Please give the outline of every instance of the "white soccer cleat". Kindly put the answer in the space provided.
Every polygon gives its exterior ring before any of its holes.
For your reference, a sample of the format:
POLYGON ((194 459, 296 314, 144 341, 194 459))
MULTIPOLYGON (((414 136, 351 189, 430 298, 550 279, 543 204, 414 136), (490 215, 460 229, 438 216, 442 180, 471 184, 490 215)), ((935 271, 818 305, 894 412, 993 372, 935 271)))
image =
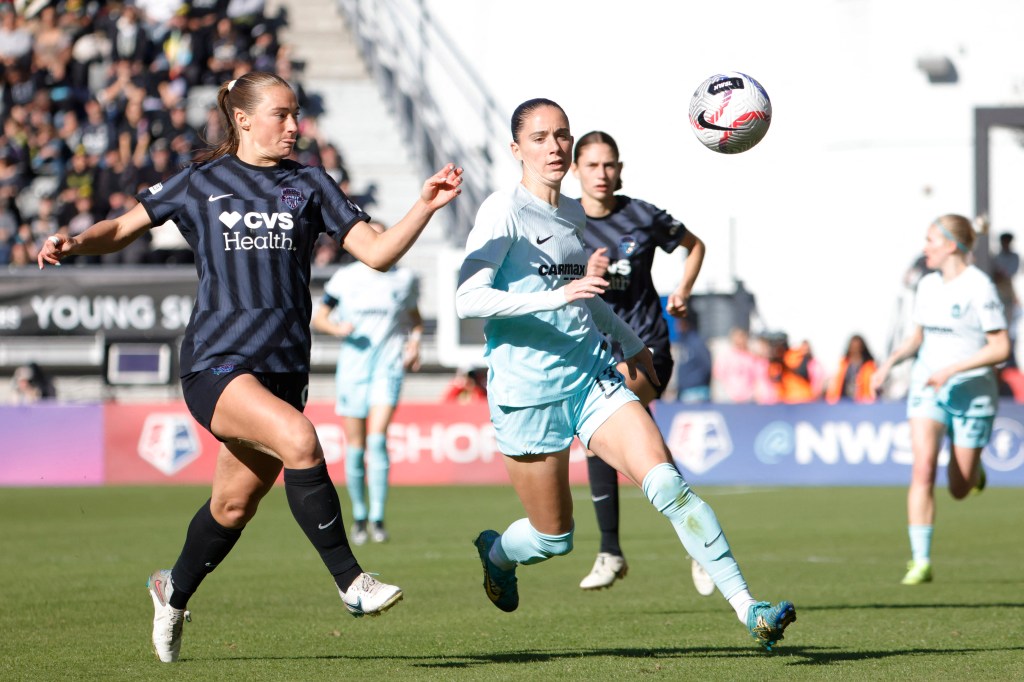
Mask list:
POLYGON ((152 639, 155 650, 160 660, 166 663, 177 661, 180 653, 183 623, 191 620, 190 611, 182 609, 176 609, 170 606, 169 600, 173 590, 170 570, 162 569, 153 572, 146 583, 153 601, 155 610, 152 639))
POLYGON ((364 572, 351 584, 347 591, 343 593, 339 590, 343 602, 354 617, 361 617, 365 615, 378 616, 388 610, 404 597, 402 591, 398 586, 386 584, 377 580, 370 574, 364 572))
POLYGON ((709 596, 713 595, 716 588, 715 584, 710 576, 702 566, 696 560, 692 560, 691 575, 695 589, 701 596, 709 596))
POLYGON ((352 545, 360 546, 365 545, 369 538, 369 535, 367 529, 367 520, 355 521, 352 526, 350 532, 350 540, 352 545))
POLYGON ((592 570, 580 583, 580 589, 591 590, 608 588, 618 579, 624 578, 628 571, 628 565, 624 557, 604 552, 598 554, 592 570))
POLYGON ((370 537, 374 543, 385 543, 389 541, 390 537, 388 532, 385 528, 383 522, 373 522, 371 525, 370 537))

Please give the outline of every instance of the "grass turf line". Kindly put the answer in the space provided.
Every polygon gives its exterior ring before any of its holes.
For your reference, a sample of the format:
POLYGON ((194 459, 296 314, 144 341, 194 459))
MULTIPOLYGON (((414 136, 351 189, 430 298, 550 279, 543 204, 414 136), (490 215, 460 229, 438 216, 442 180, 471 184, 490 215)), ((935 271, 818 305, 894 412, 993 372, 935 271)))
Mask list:
POLYGON ((355 548, 363 568, 403 587, 406 599, 382 618, 354 620, 345 612, 329 575, 291 517, 281 488, 274 489, 228 559, 208 578, 190 604, 194 622, 186 624, 180 663, 158 664, 149 646, 152 609, 144 584, 152 569, 173 565, 192 514, 209 497, 207 487, 0 489, 0 578, 0 680, 96 679, 255 680, 381 679, 398 680, 667 679, 1019 679, 1024 678, 1024 554, 1019 528, 1024 502, 1019 490, 995 488, 959 504, 940 491, 934 551, 935 583, 914 588, 898 585, 908 553, 902 488, 706 488, 697 487, 719 516, 755 598, 795 601, 799 617, 773 655, 761 652, 720 596, 700 598, 690 583, 688 562, 672 529, 632 487, 622 487, 622 544, 630 564, 629 576, 610 590, 587 594, 577 587, 597 551, 597 530, 587 490, 576 488, 576 547, 571 555, 519 570, 521 606, 514 614, 502 614, 486 600, 472 539, 484 528, 502 529, 523 513, 508 487, 393 488, 387 517, 392 543, 355 548))

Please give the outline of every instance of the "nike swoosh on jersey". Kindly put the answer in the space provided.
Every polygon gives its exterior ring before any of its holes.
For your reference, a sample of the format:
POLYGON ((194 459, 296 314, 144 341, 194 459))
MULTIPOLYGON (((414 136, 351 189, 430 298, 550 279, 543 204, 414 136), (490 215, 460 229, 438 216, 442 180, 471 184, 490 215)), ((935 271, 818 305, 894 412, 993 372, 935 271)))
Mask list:
POLYGON ((536 240, 536 244, 541 245, 553 237, 553 235, 549 235, 548 237, 542 238, 538 237, 536 240))
POLYGON ((736 131, 744 129, 742 128, 734 128, 719 126, 711 123, 706 120, 705 117, 706 110, 699 112, 697 119, 697 123, 704 128, 713 130, 724 131, 736 131))
POLYGON ((229 194, 216 195, 218 196, 210 195, 208 198, 208 202, 212 202, 221 199, 233 196, 233 193, 227 193, 229 194))

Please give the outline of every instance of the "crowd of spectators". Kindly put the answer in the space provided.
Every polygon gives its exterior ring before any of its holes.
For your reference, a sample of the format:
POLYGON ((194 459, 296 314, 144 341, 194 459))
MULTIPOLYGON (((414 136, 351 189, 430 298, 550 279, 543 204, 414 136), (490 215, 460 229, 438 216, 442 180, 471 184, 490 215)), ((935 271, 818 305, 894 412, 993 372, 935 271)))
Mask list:
POLYGON ((676 346, 676 399, 686 403, 705 402, 748 404, 794 404, 824 401, 832 404, 844 401, 870 403, 881 397, 890 398, 894 395, 876 396, 870 391, 870 381, 875 369, 874 359, 863 336, 857 333, 851 336, 834 372, 830 372, 814 353, 808 339, 792 344, 785 332, 764 332, 752 335, 744 328, 734 327, 727 337, 710 350, 696 331, 682 332, 676 346))
MULTIPOLYGON (((290 46, 279 41, 279 29, 286 24, 287 15, 265 16, 263 0, 137 0, 126 2, 91 0, 0 0, 0 114, 4 123, 0 136, 0 266, 34 265, 41 240, 59 231, 74 235, 100 219, 117 216, 133 207, 136 193, 159 182, 189 163, 195 152, 219 140, 221 133, 215 105, 216 90, 224 82, 252 70, 270 70, 287 79, 298 95, 304 116, 293 158, 305 164, 323 165, 344 188, 347 178, 340 151, 317 129, 318 98, 304 89, 290 46)), ((173 225, 163 225, 116 255, 79 259, 79 263, 190 263, 193 255, 173 225)), ((331 262, 332 254, 325 254, 319 262, 331 262)))
MULTIPOLYGON (((712 396, 715 402, 771 404, 781 403, 792 404, 826 400, 826 388, 829 378, 821 362, 813 353, 809 341, 805 340, 791 345, 787 335, 781 332, 760 334, 752 337, 744 328, 733 328, 730 333, 728 343, 713 354, 710 383, 713 389, 712 396)), ((853 398, 840 387, 836 398, 853 398)))

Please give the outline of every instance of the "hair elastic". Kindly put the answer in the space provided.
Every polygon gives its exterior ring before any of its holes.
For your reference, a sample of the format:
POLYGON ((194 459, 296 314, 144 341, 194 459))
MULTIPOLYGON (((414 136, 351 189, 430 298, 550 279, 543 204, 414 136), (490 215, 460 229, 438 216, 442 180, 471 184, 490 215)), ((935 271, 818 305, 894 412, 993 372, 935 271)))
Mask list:
POLYGON ((237 79, 233 79, 228 83, 227 87, 227 91, 231 91, 237 82, 237 79))
POLYGON ((936 220, 934 224, 938 227, 944 236, 950 241, 954 242, 959 250, 966 254, 969 253, 969 249, 965 245, 955 238, 951 232, 942 225, 940 221, 936 220))

